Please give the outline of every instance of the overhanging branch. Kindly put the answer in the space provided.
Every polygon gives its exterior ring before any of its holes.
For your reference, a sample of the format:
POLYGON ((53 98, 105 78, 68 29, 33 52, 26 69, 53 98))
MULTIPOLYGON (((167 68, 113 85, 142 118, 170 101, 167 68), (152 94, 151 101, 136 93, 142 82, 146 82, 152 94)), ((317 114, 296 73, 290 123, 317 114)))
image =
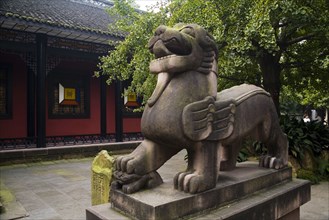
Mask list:
POLYGON ((288 46, 296 43, 301 42, 301 41, 310 39, 316 35, 313 33, 311 33, 309 34, 295 38, 284 43, 287 47, 288 44, 288 46))

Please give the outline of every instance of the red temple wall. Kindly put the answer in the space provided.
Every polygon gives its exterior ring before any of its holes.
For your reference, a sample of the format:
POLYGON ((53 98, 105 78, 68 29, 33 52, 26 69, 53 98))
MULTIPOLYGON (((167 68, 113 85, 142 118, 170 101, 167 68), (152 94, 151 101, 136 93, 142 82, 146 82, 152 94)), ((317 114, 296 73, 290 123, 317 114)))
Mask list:
MULTIPOLYGON (((48 104, 46 108, 46 136, 52 136, 94 134, 100 134, 100 92, 99 79, 92 77, 96 64, 92 62, 62 62, 59 67, 59 68, 69 72, 80 72, 90 75, 90 118, 80 119, 48 119, 48 104)), ((23 138, 27 136, 27 67, 25 62, 17 55, 7 55, 0 55, 0 62, 5 63, 12 64, 12 118, 6 119, 0 119, 0 138, 23 138)), ((115 90, 114 85, 109 85, 107 88, 107 97, 106 110, 107 114, 106 118, 107 128, 107 133, 115 133, 115 90)), ((140 132, 140 118, 123 118, 123 132, 140 132)))
POLYGON ((141 130, 141 118, 124 118, 123 121, 123 132, 126 133, 132 132, 132 133, 136 132, 140 132, 141 130))
MULTIPOLYGON (((96 67, 97 63, 93 62, 71 61, 65 61, 55 68, 54 72, 62 70, 66 72, 78 73, 79 74, 88 74, 90 81, 90 117, 81 119, 49 119, 47 116, 46 123, 46 136, 56 136, 75 135, 96 134, 100 133, 100 85, 99 79, 92 76, 96 67)), ((48 114, 48 107, 46 111, 48 114)))
POLYGON ((27 70, 26 65, 22 59, 17 55, 10 55, 8 54, 4 55, 0 54, 0 63, 7 63, 12 65, 12 88, 11 86, 12 92, 12 118, 8 119, 0 119, 0 138, 17 138, 26 137, 27 133, 27 112, 26 114, 27 109, 26 105, 27 105, 27 85, 26 81, 27 79, 27 70))
POLYGON ((99 79, 91 78, 90 81, 90 117, 83 119, 49 119, 47 116, 46 125, 46 136, 58 136, 73 135, 96 134, 100 134, 100 108, 99 83, 99 79))
MULTIPOLYGON (((115 88, 114 84, 110 84, 112 85, 107 86, 107 102, 106 106, 107 110, 107 119, 106 117, 107 123, 107 133, 115 133, 115 125, 116 121, 115 110, 115 104, 116 106, 115 99, 115 88)), ((132 132, 132 133, 141 131, 141 125, 140 127, 141 119, 142 118, 123 118, 123 132, 126 133, 132 132)))

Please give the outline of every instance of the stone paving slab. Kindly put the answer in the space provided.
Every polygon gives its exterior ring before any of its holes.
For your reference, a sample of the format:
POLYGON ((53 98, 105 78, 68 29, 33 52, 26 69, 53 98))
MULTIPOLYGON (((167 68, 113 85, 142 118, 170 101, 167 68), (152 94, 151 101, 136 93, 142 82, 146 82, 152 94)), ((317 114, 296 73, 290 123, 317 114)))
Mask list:
MULTIPOLYGON (((0 179, 15 196, 17 200, 25 209, 30 216, 21 219, 25 220, 51 220, 79 220, 86 219, 85 212, 86 208, 91 207, 91 193, 90 189, 91 171, 91 165, 93 158, 86 158, 82 159, 76 159, 53 161, 48 161, 45 163, 37 163, 21 164, 9 166, 0 166, 0 179)), ((301 207, 301 220, 329 220, 329 186, 328 182, 322 182, 321 184, 312 186, 311 193, 312 194, 311 201, 301 207)), ((171 181, 176 172, 182 171, 186 168, 186 163, 183 159, 187 152, 182 151, 159 169, 159 172, 164 179, 171 181)))
MULTIPOLYGON (((29 164, 22 166, 17 165, 0 167, 0 177, 2 181, 11 191, 15 195, 17 200, 23 205, 29 215, 26 219, 36 220, 39 219, 85 219, 85 208, 91 206, 90 179, 92 158, 78 160, 54 161, 43 163, 29 164)), ((16 213, 16 210, 11 211, 16 213)))
POLYGON ((11 210, 16 210, 13 212, 5 212, 0 214, 0 219, 3 220, 7 220, 23 218, 28 216, 28 214, 25 209, 20 203, 16 201, 16 202, 8 204, 6 207, 6 209, 11 210))

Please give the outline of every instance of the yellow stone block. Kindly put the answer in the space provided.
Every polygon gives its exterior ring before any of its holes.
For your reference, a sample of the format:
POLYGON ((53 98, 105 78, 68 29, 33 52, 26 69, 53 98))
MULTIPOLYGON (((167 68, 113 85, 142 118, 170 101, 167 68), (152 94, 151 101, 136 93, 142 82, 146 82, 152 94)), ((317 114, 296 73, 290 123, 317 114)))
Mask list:
POLYGON ((114 167, 114 158, 110 156, 106 150, 102 150, 94 159, 92 163, 92 172, 91 187, 92 205, 97 205, 107 203, 109 202, 110 185, 112 180, 112 174, 114 167))

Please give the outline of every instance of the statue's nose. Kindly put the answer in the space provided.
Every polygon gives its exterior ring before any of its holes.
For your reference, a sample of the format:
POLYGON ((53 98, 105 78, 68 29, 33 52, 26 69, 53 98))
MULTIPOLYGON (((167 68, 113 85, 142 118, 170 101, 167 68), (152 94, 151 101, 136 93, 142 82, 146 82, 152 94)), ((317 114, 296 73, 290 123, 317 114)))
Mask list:
POLYGON ((155 34, 155 35, 159 35, 158 36, 162 34, 166 31, 166 27, 167 26, 161 25, 156 29, 155 34))

